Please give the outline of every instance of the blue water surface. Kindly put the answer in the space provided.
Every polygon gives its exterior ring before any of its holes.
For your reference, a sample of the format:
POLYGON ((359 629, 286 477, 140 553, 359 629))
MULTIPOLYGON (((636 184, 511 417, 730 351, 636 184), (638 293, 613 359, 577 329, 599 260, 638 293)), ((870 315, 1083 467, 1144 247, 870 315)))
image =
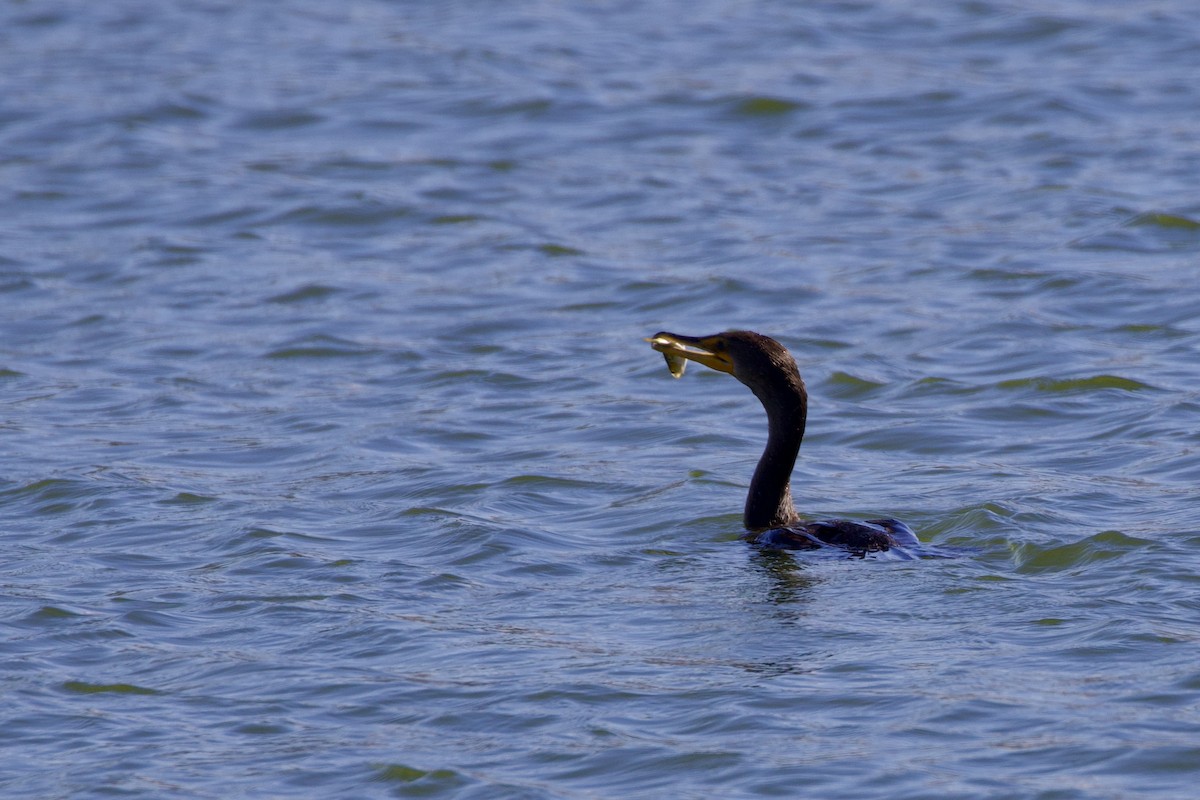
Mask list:
POLYGON ((173 2, 43 0, 0 5, 0 681, 0 789, 6 798, 457 797, 1181 798, 1200 780, 1200 294, 1200 81, 1200 20, 1187 2, 727 3, 173 2), (695 366, 678 382, 642 338, 662 329, 699 336, 730 328, 758 329, 790 347, 807 381, 812 408, 792 491, 805 515, 903 518, 938 557, 908 561, 760 550, 740 540, 743 495, 767 432, 759 404, 736 380, 695 366))

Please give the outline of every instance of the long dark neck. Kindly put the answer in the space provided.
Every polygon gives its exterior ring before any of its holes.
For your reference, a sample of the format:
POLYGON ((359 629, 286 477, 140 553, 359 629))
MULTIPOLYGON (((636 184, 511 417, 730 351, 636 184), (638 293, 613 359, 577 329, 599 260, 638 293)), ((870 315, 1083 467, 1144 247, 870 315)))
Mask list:
POLYGON ((749 530, 760 530, 791 525, 799 520, 790 492, 790 479, 804 434, 807 409, 807 399, 804 387, 797 376, 797 385, 783 397, 777 396, 760 397, 768 416, 769 435, 767 444, 752 478, 744 511, 744 525, 749 530))

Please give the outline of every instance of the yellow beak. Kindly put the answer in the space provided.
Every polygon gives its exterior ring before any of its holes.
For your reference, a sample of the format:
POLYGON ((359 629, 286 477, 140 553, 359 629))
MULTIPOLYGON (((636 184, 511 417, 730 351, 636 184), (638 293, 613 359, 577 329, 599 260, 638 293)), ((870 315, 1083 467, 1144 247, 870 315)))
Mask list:
POLYGON ((652 337, 644 339, 657 351, 663 354, 672 375, 677 378, 682 376, 688 360, 694 361, 717 371, 732 374, 734 369, 733 361, 728 355, 719 335, 704 337, 694 337, 682 336, 666 332, 659 332, 652 337))

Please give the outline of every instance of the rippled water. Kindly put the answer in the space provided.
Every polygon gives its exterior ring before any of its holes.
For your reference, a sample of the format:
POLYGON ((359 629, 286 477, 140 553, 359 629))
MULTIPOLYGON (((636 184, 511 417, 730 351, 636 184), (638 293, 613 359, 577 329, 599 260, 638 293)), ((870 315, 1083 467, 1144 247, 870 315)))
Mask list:
POLYGON ((0 789, 9 797, 978 797, 1187 797, 1200 774, 1200 484, 1199 109, 1200 27, 1190 3, 861 3, 84 3, 49 0, 0 6, 0 512, 4 537, 0 789), (641 338, 660 329, 702 334, 743 326, 776 336, 796 353, 814 402, 793 488, 810 515, 898 516, 955 558, 904 562, 754 550, 738 539, 743 494, 766 431, 760 408, 742 385, 698 368, 676 382, 641 338))

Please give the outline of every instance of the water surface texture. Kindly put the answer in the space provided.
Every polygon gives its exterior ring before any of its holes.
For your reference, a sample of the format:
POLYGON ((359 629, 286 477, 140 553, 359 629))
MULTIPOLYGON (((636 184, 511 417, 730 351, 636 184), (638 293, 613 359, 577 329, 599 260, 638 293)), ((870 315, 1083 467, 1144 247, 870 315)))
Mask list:
POLYGON ((6 2, 0 5, 0 681, 0 795, 17 798, 614 798, 618 797, 1175 798, 1190 796, 1200 778, 1200 22, 1193 2, 550 2, 6 2), (766 431, 761 408, 741 384, 698 367, 676 382, 642 338, 659 330, 701 335, 736 326, 772 334, 795 352, 813 399, 793 492, 807 515, 897 516, 954 558, 908 561, 762 552, 739 540, 742 499, 766 431))

